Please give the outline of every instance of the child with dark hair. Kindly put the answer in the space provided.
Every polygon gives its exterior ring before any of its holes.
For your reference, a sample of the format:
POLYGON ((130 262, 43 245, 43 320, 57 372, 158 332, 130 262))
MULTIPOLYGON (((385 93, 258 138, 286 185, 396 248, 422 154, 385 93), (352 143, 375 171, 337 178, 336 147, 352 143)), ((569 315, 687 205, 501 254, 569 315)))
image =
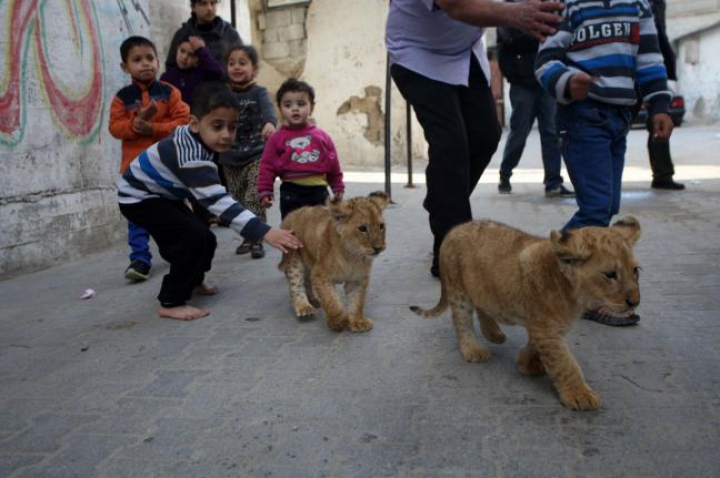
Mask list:
MULTIPOLYGON (((232 147, 220 156, 223 171, 225 175, 228 189, 235 199, 241 202, 261 219, 266 220, 265 208, 261 205, 256 186, 259 170, 259 163, 266 141, 274 133, 277 120, 274 109, 266 88, 257 85, 256 80, 258 69, 258 54, 254 47, 247 45, 239 45, 230 50, 226 64, 229 85, 242 109, 235 138, 232 147)), ((244 241, 236 250, 237 255, 250 253, 252 258, 262 258, 265 254, 262 243, 244 241)))
POLYGON ((223 62, 229 48, 233 45, 242 44, 242 40, 234 27, 217 15, 217 7, 221 0, 190 0, 191 18, 187 21, 177 30, 172 39, 165 65, 167 72, 176 65, 178 47, 182 40, 190 36, 197 36, 203 39, 214 58, 219 62, 223 62))
MULTIPOLYGON (((156 80, 159 64, 155 45, 145 37, 133 36, 126 39, 121 45, 120 50, 122 62, 120 67, 131 77, 132 83, 120 90, 112 101, 109 125, 109 130, 112 136, 122 141, 122 159, 120 169, 121 174, 126 171, 131 161, 142 151, 158 141, 168 136, 177 126, 186 124, 189 120, 189 108, 182 100, 180 92, 170 84, 156 80)), ((128 225, 128 242, 131 248, 130 263, 124 273, 126 278, 133 281, 141 281, 148 278, 152 266, 148 232, 130 221, 128 225)))
POLYGON ((201 83, 207 81, 218 81, 223 79, 224 73, 222 64, 214 58, 201 37, 192 35, 188 35, 187 37, 180 39, 177 47, 176 64, 168 69, 161 77, 161 79, 175 86, 181 91, 183 100, 191 107, 193 102, 193 90, 201 83))
POLYGON ((284 82, 279 89, 276 97, 282 116, 286 123, 268 140, 261 160, 257 187, 261 202, 266 207, 270 207, 274 198, 273 187, 275 178, 279 177, 282 181, 280 188, 280 210, 282 218, 294 210, 304 206, 311 206, 324 204, 329 195, 328 185, 335 197, 341 199, 344 192, 343 175, 333 141, 327 133, 309 122, 315 103, 315 92, 308 83, 292 78, 284 82))
POLYGON ((194 198, 205 208, 222 219, 234 230, 252 242, 263 240, 285 253, 302 245, 291 231, 271 228, 231 197, 220 182, 214 156, 228 150, 234 138, 240 107, 232 92, 221 82, 205 82, 196 89, 189 125, 178 128, 171 137, 159 142, 140 154, 130 165, 119 181, 119 206, 122 214, 131 221, 146 229, 157 242, 161 256, 170 263, 170 271, 164 278, 158 298, 161 304, 158 313, 161 317, 183 320, 193 320, 209 315, 209 311, 185 303, 194 293, 201 295, 216 295, 219 289, 205 283, 205 273, 210 270, 217 242, 208 225, 193 214, 186 204, 185 199, 194 198))

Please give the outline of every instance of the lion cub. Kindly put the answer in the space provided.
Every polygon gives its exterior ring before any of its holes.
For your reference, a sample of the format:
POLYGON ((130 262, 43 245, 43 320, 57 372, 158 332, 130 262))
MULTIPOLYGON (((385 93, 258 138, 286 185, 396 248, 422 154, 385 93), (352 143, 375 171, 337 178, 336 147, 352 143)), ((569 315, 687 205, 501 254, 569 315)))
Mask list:
POLYGON ((289 284, 290 295, 297 317, 301 319, 312 317, 315 307, 322 307, 328 327, 338 332, 347 328, 355 332, 369 331, 373 326, 373 321, 364 315, 364 305, 372 262, 386 247, 383 212, 390 200, 384 192, 375 192, 366 197, 358 197, 347 200, 328 200, 325 206, 305 207, 292 212, 282 221, 281 228, 291 230, 302 240, 303 248, 284 255, 278 267, 285 273, 289 284), (344 283, 344 289, 348 299, 348 306, 346 311, 333 285, 344 283))
POLYGON ((427 318, 437 317, 450 305, 462 357, 466 362, 482 362, 490 359, 490 351, 478 342, 473 326, 473 309, 477 312, 482 333, 490 342, 503 343, 506 337, 497 323, 525 326, 528 333, 528 344, 517 353, 516 362, 521 372, 536 375, 548 372, 564 406, 573 409, 597 409, 600 405, 599 395, 585 383, 581 369, 562 338, 584 311, 604 306, 617 313, 625 313, 635 308, 640 302, 638 279, 639 269, 632 250, 641 233, 638 221, 630 215, 607 228, 590 227, 564 232, 552 231, 549 240, 533 236, 505 225, 490 221, 466 223, 455 228, 445 237, 440 252, 441 297, 438 304, 428 311, 411 305, 412 312, 427 318))

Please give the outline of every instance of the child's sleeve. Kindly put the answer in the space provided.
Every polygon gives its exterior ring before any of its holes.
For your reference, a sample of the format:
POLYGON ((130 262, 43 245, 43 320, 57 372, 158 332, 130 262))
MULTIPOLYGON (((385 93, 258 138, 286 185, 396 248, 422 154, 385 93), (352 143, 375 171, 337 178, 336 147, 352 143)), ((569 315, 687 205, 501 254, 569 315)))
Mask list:
POLYGON ((204 81, 217 81, 222 79, 224 75, 224 69, 222 64, 213 57, 208 47, 203 47, 196 50, 195 53, 198 59, 198 66, 203 72, 204 81))
POLYGON ((140 136, 132 129, 135 113, 128 112, 123 102, 118 96, 115 96, 111 104, 111 108, 109 122, 109 131, 111 135, 117 139, 124 140, 132 140, 136 139, 140 136))
POLYGON ((170 135, 175 128, 189 123, 190 109, 188 105, 183 102, 180 91, 176 87, 171 87, 172 89, 168 103, 168 112, 164 120, 159 122, 153 123, 153 136, 158 140, 162 139, 170 135))
POLYGON ((566 93, 566 87, 570 77, 575 73, 566 64, 567 59, 566 54, 572 38, 571 27, 567 5, 560 14, 564 19, 558 26, 555 34, 546 38, 540 45, 535 65, 535 74, 536 78, 543 88, 556 98, 560 104, 569 104, 571 100, 566 93))
POLYGON ((324 132, 323 144, 329 164, 329 168, 326 173, 326 177, 333 193, 339 193, 344 192, 345 187, 343 181, 343 173, 341 169, 339 160, 336 149, 331 137, 326 133, 324 132))
POLYGON ((274 133, 269 139, 264 149, 260 162, 257 183, 258 194, 260 198, 273 195, 273 188, 275 179, 278 175, 277 166, 280 158, 279 147, 280 134, 274 133))
POLYGON ((274 108, 270 99, 268 92, 266 88, 259 88, 258 100, 263 121, 263 126, 268 123, 272 123, 275 127, 277 124, 277 119, 274 108))
POLYGON ((640 40, 637 59, 636 79, 641 93, 643 102, 648 103, 648 112, 650 116, 658 113, 667 112, 672 98, 672 92, 668 90, 667 81, 667 74, 659 44, 657 31, 651 9, 646 0, 639 0, 640 12, 640 40))

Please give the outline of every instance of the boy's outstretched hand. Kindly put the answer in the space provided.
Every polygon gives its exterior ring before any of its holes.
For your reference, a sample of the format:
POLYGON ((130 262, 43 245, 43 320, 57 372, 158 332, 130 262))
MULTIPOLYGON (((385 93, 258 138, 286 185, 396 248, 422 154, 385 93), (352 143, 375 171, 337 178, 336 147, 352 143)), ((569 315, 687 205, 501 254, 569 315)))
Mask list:
POLYGON ((653 115, 651 119, 653 130, 653 141, 666 141, 670 138, 674 125, 674 124, 670 116, 666 113, 658 113, 653 115))
POLYGON ((206 46, 206 44, 202 38, 198 36, 192 35, 191 35, 188 40, 190 44, 193 51, 195 51, 206 46))
POLYGON ((583 72, 572 74, 568 82, 568 87, 571 100, 583 100, 588 97, 589 89, 595 79, 583 72))
POLYGON ((294 235, 293 231, 291 231, 280 229, 272 228, 265 234, 264 239, 268 244, 286 254, 291 250, 295 250, 302 247, 302 241, 294 235))
POLYGON ((275 125, 271 123, 266 123, 263 128, 261 132, 262 137, 264 141, 266 141, 273 135, 276 130, 275 125))

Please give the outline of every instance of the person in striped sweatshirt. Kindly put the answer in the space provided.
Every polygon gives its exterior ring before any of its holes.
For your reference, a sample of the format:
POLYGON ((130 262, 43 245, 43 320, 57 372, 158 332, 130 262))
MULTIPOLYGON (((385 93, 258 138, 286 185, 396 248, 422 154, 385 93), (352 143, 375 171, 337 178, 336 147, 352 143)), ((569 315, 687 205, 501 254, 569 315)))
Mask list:
POLYGON ((271 228, 240 204, 235 201, 221 184, 214 158, 232 145, 241 107, 227 86, 217 81, 200 84, 195 91, 189 124, 176 129, 172 136, 154 144, 135 158, 119 180, 118 200, 121 213, 129 220, 148 231, 158 245, 161 256, 170 263, 169 273, 164 277, 158 298, 161 305, 157 313, 162 317, 183 320, 193 320, 209 315, 209 311, 185 303, 193 294, 214 295, 218 293, 218 288, 205 283, 205 273, 210 270, 217 242, 207 223, 199 219, 190 209, 185 200, 193 198, 203 207, 219 217, 243 237, 251 241, 263 240, 284 253, 302 246, 300 240, 290 231, 271 228))
MULTIPOLYGON (((556 33, 541 44, 536 61, 536 77, 545 89, 555 96, 559 104, 556 117, 557 130, 561 140, 561 149, 570 178, 575 190, 578 210, 564 226, 565 230, 587 226, 608 226, 613 215, 619 212, 626 140, 631 120, 631 109, 636 100, 636 82, 643 101, 648 103, 654 141, 668 141, 674 124, 667 112, 672 93, 667 88, 667 76, 650 7, 647 0, 567 0, 561 14, 564 18, 556 33)), ((590 311, 585 317, 609 325, 635 325, 640 318, 635 314, 624 318, 610 316, 603 311, 590 311)))

